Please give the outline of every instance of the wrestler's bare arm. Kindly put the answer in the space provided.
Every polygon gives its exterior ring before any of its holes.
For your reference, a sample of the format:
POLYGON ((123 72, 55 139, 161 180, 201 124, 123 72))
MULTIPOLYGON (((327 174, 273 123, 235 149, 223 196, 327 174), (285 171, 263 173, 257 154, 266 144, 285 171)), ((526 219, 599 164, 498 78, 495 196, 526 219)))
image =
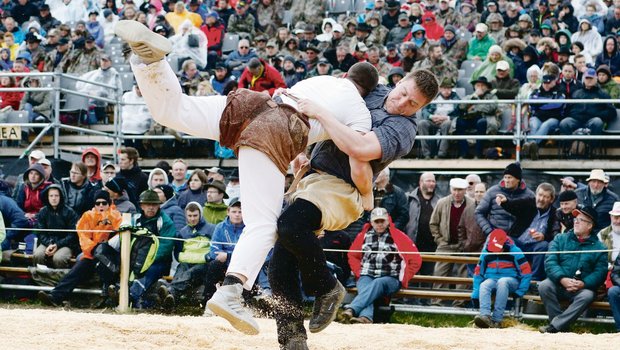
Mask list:
POLYGON ((364 210, 368 211, 374 209, 373 186, 373 172, 370 163, 361 161, 349 156, 349 160, 351 171, 351 177, 362 198, 362 203, 364 210))
POLYGON ((320 106, 319 104, 307 99, 301 99, 298 104, 299 111, 309 116, 318 120, 329 134, 332 140, 338 148, 350 157, 365 162, 381 158, 382 154, 382 148, 376 135, 373 131, 363 134, 361 134, 338 121, 331 112, 320 106))

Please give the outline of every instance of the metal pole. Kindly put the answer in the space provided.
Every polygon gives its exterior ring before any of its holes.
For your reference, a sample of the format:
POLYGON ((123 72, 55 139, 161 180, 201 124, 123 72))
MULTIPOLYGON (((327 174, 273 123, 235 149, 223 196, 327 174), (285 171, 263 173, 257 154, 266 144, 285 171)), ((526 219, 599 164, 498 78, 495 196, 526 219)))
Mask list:
POLYGON ((60 118, 60 80, 63 76, 57 72, 54 76, 54 119, 53 123, 54 127, 54 138, 53 142, 54 152, 54 158, 60 158, 59 139, 60 135, 60 125, 61 127, 60 118))
POLYGON ((522 105, 520 100, 517 100, 516 107, 516 161, 520 162, 521 158, 521 126, 521 122, 522 118, 521 111, 522 105))
POLYGON ((115 105, 114 114, 114 132, 115 138, 113 158, 114 163, 118 163, 118 155, 119 151, 122 146, 121 130, 120 125, 121 127, 121 122, 120 117, 121 119, 122 98, 123 94, 121 82, 119 78, 118 82, 117 95, 117 101, 115 105))

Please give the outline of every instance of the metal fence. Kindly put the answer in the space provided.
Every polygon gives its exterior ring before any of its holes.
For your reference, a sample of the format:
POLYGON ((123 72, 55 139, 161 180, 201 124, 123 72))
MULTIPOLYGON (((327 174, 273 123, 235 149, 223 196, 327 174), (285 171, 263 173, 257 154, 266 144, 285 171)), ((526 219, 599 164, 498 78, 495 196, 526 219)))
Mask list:
MULTIPOLYGON (((42 128, 21 154, 20 158, 27 156, 49 130, 53 129, 53 151, 55 159, 60 157, 60 130, 63 129, 93 135, 109 137, 114 148, 113 157, 117 162, 118 152, 125 138, 157 140, 168 139, 176 139, 171 135, 123 135, 121 128, 121 113, 123 105, 143 105, 136 103, 124 103, 122 99, 123 91, 122 84, 120 78, 115 85, 111 85, 85 80, 69 74, 44 72, 38 73, 18 73, 0 72, 0 76, 25 77, 36 76, 52 80, 47 85, 37 88, 18 87, 14 88, 4 88, 0 87, 0 91, 46 91, 53 94, 52 114, 50 123, 13 123, 9 125, 31 128, 42 128), (89 100, 96 100, 105 102, 114 106, 113 131, 109 132, 97 130, 82 126, 69 125, 61 123, 60 116, 65 110, 61 107, 61 103, 68 100, 70 95, 86 98, 81 110, 89 111, 89 100), (75 90, 75 82, 82 82, 116 91, 113 97, 96 96, 75 90)), ((525 99, 513 100, 462 100, 434 101, 430 104, 496 104, 502 108, 510 108, 515 117, 515 128, 507 134, 501 135, 416 135, 417 140, 467 140, 512 141, 515 146, 515 153, 517 162, 521 159, 521 145, 526 139, 567 140, 620 140, 620 134, 608 135, 554 135, 538 136, 528 135, 522 128, 523 114, 522 107, 528 104, 544 104, 549 103, 582 104, 612 103, 620 106, 620 99, 596 100, 567 99, 561 100, 539 99, 535 100, 525 99)), ((189 135, 182 135, 183 139, 190 140, 199 138, 189 135)))

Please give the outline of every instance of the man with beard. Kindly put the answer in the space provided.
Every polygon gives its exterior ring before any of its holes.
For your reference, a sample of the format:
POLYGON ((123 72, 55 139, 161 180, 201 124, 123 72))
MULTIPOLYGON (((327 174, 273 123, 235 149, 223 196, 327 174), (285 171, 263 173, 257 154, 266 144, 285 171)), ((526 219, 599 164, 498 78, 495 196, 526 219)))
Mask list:
POLYGON ((609 213, 615 202, 619 200, 618 195, 608 189, 607 187, 609 180, 603 169, 593 169, 590 174, 590 176, 586 179, 588 186, 584 188, 578 189, 574 192, 577 194, 578 201, 580 205, 593 207, 598 215, 595 226, 593 228, 592 232, 597 233, 603 228, 609 226, 611 221, 609 213))
POLYGON ((396 66, 400 66, 404 71, 406 73, 411 71, 416 60, 417 54, 417 48, 414 42, 405 42, 401 45, 401 49, 402 59, 398 62, 393 65, 396 66))
POLYGON ((428 46, 428 56, 424 60, 416 62, 414 65, 414 69, 427 69, 434 73, 438 78, 440 82, 447 78, 455 80, 458 78, 458 69, 454 64, 447 60, 443 60, 443 50, 440 44, 434 43, 428 46))
MULTIPOLYGON (((611 224, 597 233, 599 240, 608 248, 606 249, 612 250, 608 254, 608 263, 613 264, 619 254, 620 246, 620 202, 615 202, 612 209, 609 213, 611 224)), ((617 326, 620 326, 618 323, 617 326)))

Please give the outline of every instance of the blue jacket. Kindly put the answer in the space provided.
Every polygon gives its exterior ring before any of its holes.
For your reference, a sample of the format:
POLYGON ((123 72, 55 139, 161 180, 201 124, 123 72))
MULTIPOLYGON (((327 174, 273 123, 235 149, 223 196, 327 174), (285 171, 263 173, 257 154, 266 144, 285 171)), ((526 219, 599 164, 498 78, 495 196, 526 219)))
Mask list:
POLYGON ((479 204, 475 211, 476 221, 485 235, 489 235, 492 230, 499 227, 508 233, 514 223, 515 218, 495 202, 496 195, 502 193, 510 200, 521 199, 535 196, 534 192, 527 188, 523 180, 515 190, 509 190, 505 188, 503 179, 500 184, 492 186, 487 192, 479 204))
POLYGON ((232 253, 235 247, 233 244, 222 244, 222 242, 229 243, 237 243, 242 232, 245 226, 243 223, 238 225, 233 225, 227 216, 226 219, 218 224, 217 225, 213 234, 212 241, 211 250, 208 257, 213 261, 219 252, 224 252, 228 254, 227 260, 229 261, 232 253))
POLYGON ((10 243, 12 239, 23 236, 23 231, 13 231, 8 228, 24 228, 29 227, 28 221, 25 217, 25 214, 13 199, 4 195, 0 195, 0 212, 3 218, 5 227, 7 230, 5 239, 2 243, 2 250, 8 250, 10 247, 10 243))
POLYGON ((177 197, 173 195, 173 197, 161 205, 161 210, 168 215, 173 222, 177 233, 181 231, 185 227, 186 223, 185 216, 183 209, 180 208, 178 204, 177 197))
POLYGON ((605 188, 595 201, 588 186, 582 188, 578 188, 575 192, 578 198, 578 203, 584 206, 589 206, 595 209, 597 213, 597 224, 591 232, 596 233, 602 229, 610 225, 611 221, 609 213, 612 210, 614 202, 619 201, 618 195, 606 188, 605 188))
MULTIPOLYGON (((578 268, 581 272, 581 276, 586 288, 595 291, 604 283, 608 270, 607 257, 607 253, 603 252, 594 252, 590 253, 583 253, 571 254, 569 253, 547 254, 545 258, 545 270, 547 277, 555 283, 559 285, 561 278, 573 278, 578 268)), ((591 234, 589 238, 583 242, 580 242, 572 229, 570 231, 557 235, 549 246, 548 252, 579 251, 604 250, 607 249, 603 243, 599 241, 596 234, 591 234)))
POLYGON ((528 290, 531 279, 531 268, 521 249, 516 246, 509 236, 504 246, 504 252, 510 252, 512 255, 499 255, 491 253, 487 250, 486 243, 481 253, 480 259, 474 271, 474 282, 473 286, 472 299, 479 299, 479 294, 480 285, 484 280, 491 279, 499 279, 505 277, 515 277, 520 281, 519 286, 515 292, 520 297, 524 295, 528 290))

